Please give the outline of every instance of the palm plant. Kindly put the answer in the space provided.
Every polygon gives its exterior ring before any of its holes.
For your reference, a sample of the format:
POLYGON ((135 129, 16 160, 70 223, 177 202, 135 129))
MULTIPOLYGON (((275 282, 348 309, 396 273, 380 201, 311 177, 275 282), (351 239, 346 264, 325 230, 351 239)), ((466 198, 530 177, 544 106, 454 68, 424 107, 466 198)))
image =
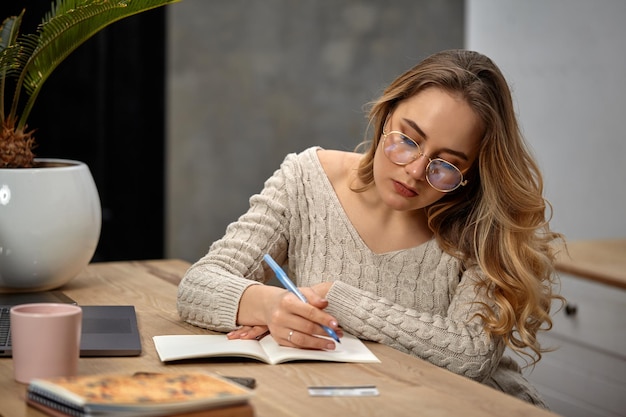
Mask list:
POLYGON ((35 167, 35 157, 33 150, 35 145, 34 130, 28 128, 28 118, 44 83, 63 60, 82 44, 105 27, 119 20, 144 11, 180 1, 181 0, 56 0, 52 5, 51 11, 46 14, 34 34, 21 35, 19 31, 25 11, 16 16, 7 17, 0 28, 0 168, 35 167))

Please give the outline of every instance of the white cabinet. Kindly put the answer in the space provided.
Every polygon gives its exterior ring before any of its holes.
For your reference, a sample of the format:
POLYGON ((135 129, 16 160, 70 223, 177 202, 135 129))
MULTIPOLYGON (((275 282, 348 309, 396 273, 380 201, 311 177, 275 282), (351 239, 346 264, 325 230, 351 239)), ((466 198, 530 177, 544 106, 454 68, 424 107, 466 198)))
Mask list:
POLYGON ((626 416, 626 289, 600 283, 566 274, 561 274, 561 293, 567 300, 567 307, 554 314, 554 326, 552 330, 539 336, 543 347, 556 347, 555 351, 546 353, 534 369, 528 368, 523 372, 542 394, 554 412, 569 417, 603 417, 626 416))

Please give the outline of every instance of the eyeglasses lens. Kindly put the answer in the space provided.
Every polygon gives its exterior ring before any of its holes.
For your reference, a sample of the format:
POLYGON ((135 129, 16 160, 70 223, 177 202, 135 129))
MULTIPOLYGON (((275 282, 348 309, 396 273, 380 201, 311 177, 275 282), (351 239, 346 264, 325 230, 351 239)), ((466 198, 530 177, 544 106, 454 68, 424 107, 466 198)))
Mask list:
POLYGON ((430 162, 427 168, 427 180, 433 187, 441 191, 451 191, 458 187, 462 180, 462 175, 458 169, 445 161, 439 159, 435 159, 430 162))
MULTIPOLYGON (((462 183, 462 174, 455 166, 442 159, 431 159, 427 167, 426 177, 429 183, 433 188, 443 192, 455 190, 462 183)), ((417 159, 421 154, 421 150, 418 144, 406 136, 398 132, 390 132, 386 136, 383 150, 386 156, 394 163, 400 165, 406 165, 417 159)))

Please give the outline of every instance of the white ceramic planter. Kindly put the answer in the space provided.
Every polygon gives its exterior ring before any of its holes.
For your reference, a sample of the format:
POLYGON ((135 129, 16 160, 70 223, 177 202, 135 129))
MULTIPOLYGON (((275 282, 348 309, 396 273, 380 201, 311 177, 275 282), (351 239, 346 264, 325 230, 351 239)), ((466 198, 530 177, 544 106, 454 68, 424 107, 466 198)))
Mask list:
POLYGON ((56 159, 40 159, 36 161, 55 166, 20 169, 0 169, 0 292, 41 291, 60 287, 75 277, 92 259, 99 239, 101 227, 101 207, 98 192, 88 166, 82 162, 56 159))

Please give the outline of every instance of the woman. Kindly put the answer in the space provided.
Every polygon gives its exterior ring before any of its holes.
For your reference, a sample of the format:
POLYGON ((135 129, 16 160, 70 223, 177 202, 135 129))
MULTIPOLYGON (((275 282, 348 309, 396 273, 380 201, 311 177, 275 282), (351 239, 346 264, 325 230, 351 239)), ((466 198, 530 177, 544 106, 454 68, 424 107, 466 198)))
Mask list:
POLYGON ((326 338, 322 325, 392 347, 541 406, 546 406, 512 360, 502 355, 506 347, 531 354, 534 361, 541 359, 537 330, 552 327, 549 313, 552 299, 553 242, 561 236, 549 230, 540 173, 519 132, 508 85, 493 61, 477 52, 453 50, 432 55, 392 82, 370 109, 370 122, 376 130, 368 150, 362 154, 311 148, 297 155, 289 154, 261 192, 250 199, 250 210, 227 228, 225 236, 213 244, 207 254, 189 269, 179 287, 178 312, 188 323, 228 333, 230 338, 253 339, 269 331, 281 345, 333 350, 335 343, 326 338), (309 301, 307 305, 282 288, 263 285, 273 274, 261 258, 267 253, 288 267, 288 271, 309 301))

